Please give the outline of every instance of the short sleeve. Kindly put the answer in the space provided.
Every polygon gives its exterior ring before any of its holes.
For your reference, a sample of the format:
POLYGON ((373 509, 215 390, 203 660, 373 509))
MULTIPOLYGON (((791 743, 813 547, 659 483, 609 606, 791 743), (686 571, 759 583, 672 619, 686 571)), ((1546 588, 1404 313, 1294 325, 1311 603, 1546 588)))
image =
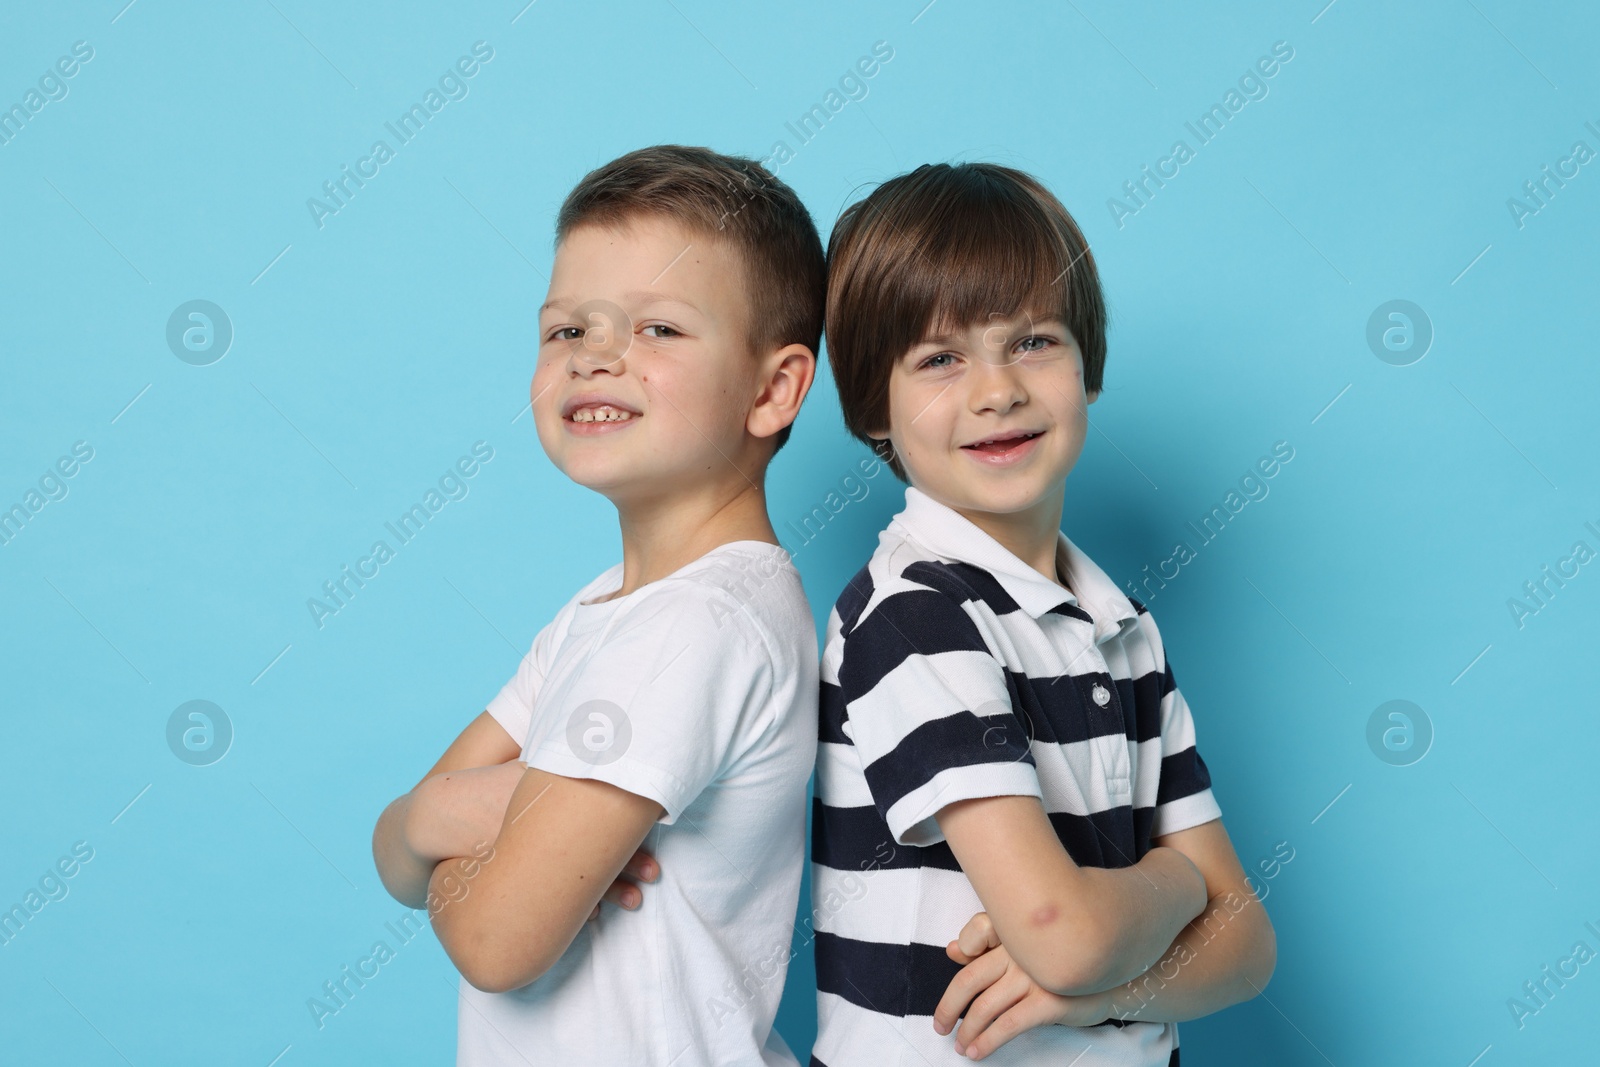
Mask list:
POLYGON ((485 709, 520 746, 526 744, 532 720, 534 702, 548 672, 550 649, 555 623, 551 622, 538 632, 528 653, 524 655, 514 675, 490 701, 485 709))
POLYGON ((762 635, 735 599, 722 589, 692 581, 675 581, 645 592, 611 618, 584 661, 564 685, 559 704, 540 711, 555 717, 539 746, 525 757, 529 766, 567 777, 600 780, 662 804, 662 824, 670 824, 759 737, 773 686, 772 658, 762 635))
MULTIPOLYGON (((1221 817, 1220 807, 1212 794, 1210 774, 1197 748, 1195 728, 1190 709, 1175 680, 1171 665, 1158 634, 1156 642, 1160 663, 1159 683, 1162 755, 1154 816, 1151 833, 1153 838, 1190 828, 1221 817)), ((1154 630, 1154 625, 1147 613, 1143 618, 1154 630)))
POLYGON ((962 800, 1005 795, 1043 796, 1027 733, 1015 714, 1005 672, 960 602, 937 590, 913 587, 890 593, 864 615, 843 639, 838 679, 848 727, 876 807, 899 845, 928 846, 945 840, 935 817, 944 806, 962 800))

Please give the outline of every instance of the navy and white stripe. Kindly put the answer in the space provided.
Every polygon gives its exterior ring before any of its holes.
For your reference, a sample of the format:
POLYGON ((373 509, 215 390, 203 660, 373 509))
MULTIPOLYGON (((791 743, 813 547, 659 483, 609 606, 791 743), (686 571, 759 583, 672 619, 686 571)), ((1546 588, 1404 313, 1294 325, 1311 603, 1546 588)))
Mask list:
MULTIPOLYGON (((1080 866, 1112 868, 1136 864, 1157 837, 1220 817, 1186 702, 1178 689, 1153 618, 1061 533, 1056 558, 1070 590, 1039 574, 961 514, 908 486, 905 509, 889 522, 869 563, 848 584, 830 614, 820 673, 819 738, 813 818, 812 884, 819 1022, 812 1067, 970 1063, 931 1028, 931 1014, 957 971, 944 947, 982 906, 939 829, 935 813, 956 800, 1002 795, 1037 795, 1069 856, 1080 866)), ((999 1064, 1165 1065, 1178 1063, 1176 1024, 1109 1021, 1093 1028, 1041 1027, 1016 1037, 993 1056, 999 1064)))

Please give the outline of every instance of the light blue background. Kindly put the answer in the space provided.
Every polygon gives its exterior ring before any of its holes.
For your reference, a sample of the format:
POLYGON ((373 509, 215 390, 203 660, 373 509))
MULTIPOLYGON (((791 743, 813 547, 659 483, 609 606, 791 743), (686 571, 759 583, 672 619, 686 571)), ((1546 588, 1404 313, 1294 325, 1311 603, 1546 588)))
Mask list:
MULTIPOLYGON (((1184 1064, 1535 1064, 1593 1053, 1600 965, 1589 964, 1519 1030, 1506 1003, 1600 924, 1595 703, 1600 566, 1588 565, 1519 630, 1506 603, 1600 524, 1594 413, 1598 165, 1589 164, 1519 229, 1505 202, 1600 124, 1595 15, 1575 3, 1534 10, 1503 0, 1200 5, 925 2, 752 5, 691 0, 365 5, 113 0, 0 15, 0 107, 16 102, 79 39, 95 56, 0 153, 0 506, 10 507, 79 439, 96 455, 0 554, 3 750, 0 906, 17 902, 77 840, 95 855, 0 954, 0 1061, 90 1064, 444 1063, 454 1054, 454 973, 430 932, 408 946, 319 1031, 305 1003, 406 911, 383 893, 369 855, 371 825, 511 674, 539 625, 620 551, 611 508, 559 476, 540 451, 525 405, 555 208, 581 174, 627 149, 674 141, 764 157, 781 138, 797 153, 781 170, 823 227, 870 184, 929 160, 993 159, 1038 173, 1077 216, 1096 252, 1112 315, 1106 391, 1069 489, 1065 529, 1119 581, 1159 561, 1277 440, 1296 450, 1269 489, 1153 599, 1237 852, 1248 867, 1288 841, 1296 857, 1267 885, 1280 962, 1265 996, 1181 1028, 1184 1064), (347 607, 318 630, 305 603, 479 439, 495 458, 347 607), (495 58, 320 230, 305 205, 479 39, 495 58), (1278 40, 1295 51, 1257 99, 1119 229, 1106 201, 1162 155, 1278 40), (167 750, 167 717, 192 698, 222 705, 237 732, 224 760, 196 769, 167 750), (195 368, 166 348, 167 317, 192 298, 221 304, 236 330, 225 359, 195 368), (1368 316, 1397 297, 1424 307, 1437 335, 1420 363, 1389 366, 1366 345, 1368 316), (1424 708, 1437 736, 1420 763, 1389 766, 1366 743, 1368 716, 1396 697, 1424 708), (895 56, 807 146, 785 130, 881 39, 895 56)), ((775 525, 807 514, 866 452, 846 436, 824 372, 769 480, 775 525)), ((796 555, 819 621, 902 498, 887 471, 796 555)), ((812 956, 799 943, 778 1025, 803 1060, 814 1031, 812 956)))

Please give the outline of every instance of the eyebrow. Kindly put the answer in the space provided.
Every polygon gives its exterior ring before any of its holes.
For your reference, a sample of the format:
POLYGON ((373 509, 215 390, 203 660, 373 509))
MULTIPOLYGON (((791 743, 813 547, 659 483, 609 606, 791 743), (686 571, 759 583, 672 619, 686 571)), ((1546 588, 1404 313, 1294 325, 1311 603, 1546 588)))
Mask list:
MULTIPOLYGON (((945 333, 936 333, 926 335, 913 342, 908 351, 925 346, 948 346, 965 340, 964 336, 945 333)), ((1031 328, 1036 330, 1049 326, 1067 327, 1065 320, 1058 315, 1053 314, 1048 316, 1031 317, 1031 328)))
POLYGON ((960 339, 953 334, 940 333, 924 335, 911 344, 913 349, 927 345, 945 346, 953 343, 960 339))
MULTIPOLYGON (((701 310, 698 306, 681 298, 664 292, 651 290, 636 290, 623 294, 623 299, 636 305, 675 304, 697 312, 701 310)), ((586 302, 563 298, 546 301, 538 310, 541 315, 547 310, 565 310, 586 302)))

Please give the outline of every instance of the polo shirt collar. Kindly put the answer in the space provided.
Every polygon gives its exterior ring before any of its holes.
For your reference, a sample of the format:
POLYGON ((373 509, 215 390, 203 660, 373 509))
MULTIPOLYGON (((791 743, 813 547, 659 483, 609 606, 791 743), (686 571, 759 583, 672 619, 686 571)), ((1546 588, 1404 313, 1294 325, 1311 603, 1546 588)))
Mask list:
POLYGON ((1104 571, 1058 530, 1057 561, 1059 569, 1081 596, 1046 578, 964 516, 915 487, 906 486, 904 509, 892 518, 889 527, 915 545, 945 561, 965 563, 988 571, 1028 616, 1037 619, 1063 605, 1075 605, 1094 619, 1096 644, 1119 634, 1137 616, 1134 606, 1104 571))

